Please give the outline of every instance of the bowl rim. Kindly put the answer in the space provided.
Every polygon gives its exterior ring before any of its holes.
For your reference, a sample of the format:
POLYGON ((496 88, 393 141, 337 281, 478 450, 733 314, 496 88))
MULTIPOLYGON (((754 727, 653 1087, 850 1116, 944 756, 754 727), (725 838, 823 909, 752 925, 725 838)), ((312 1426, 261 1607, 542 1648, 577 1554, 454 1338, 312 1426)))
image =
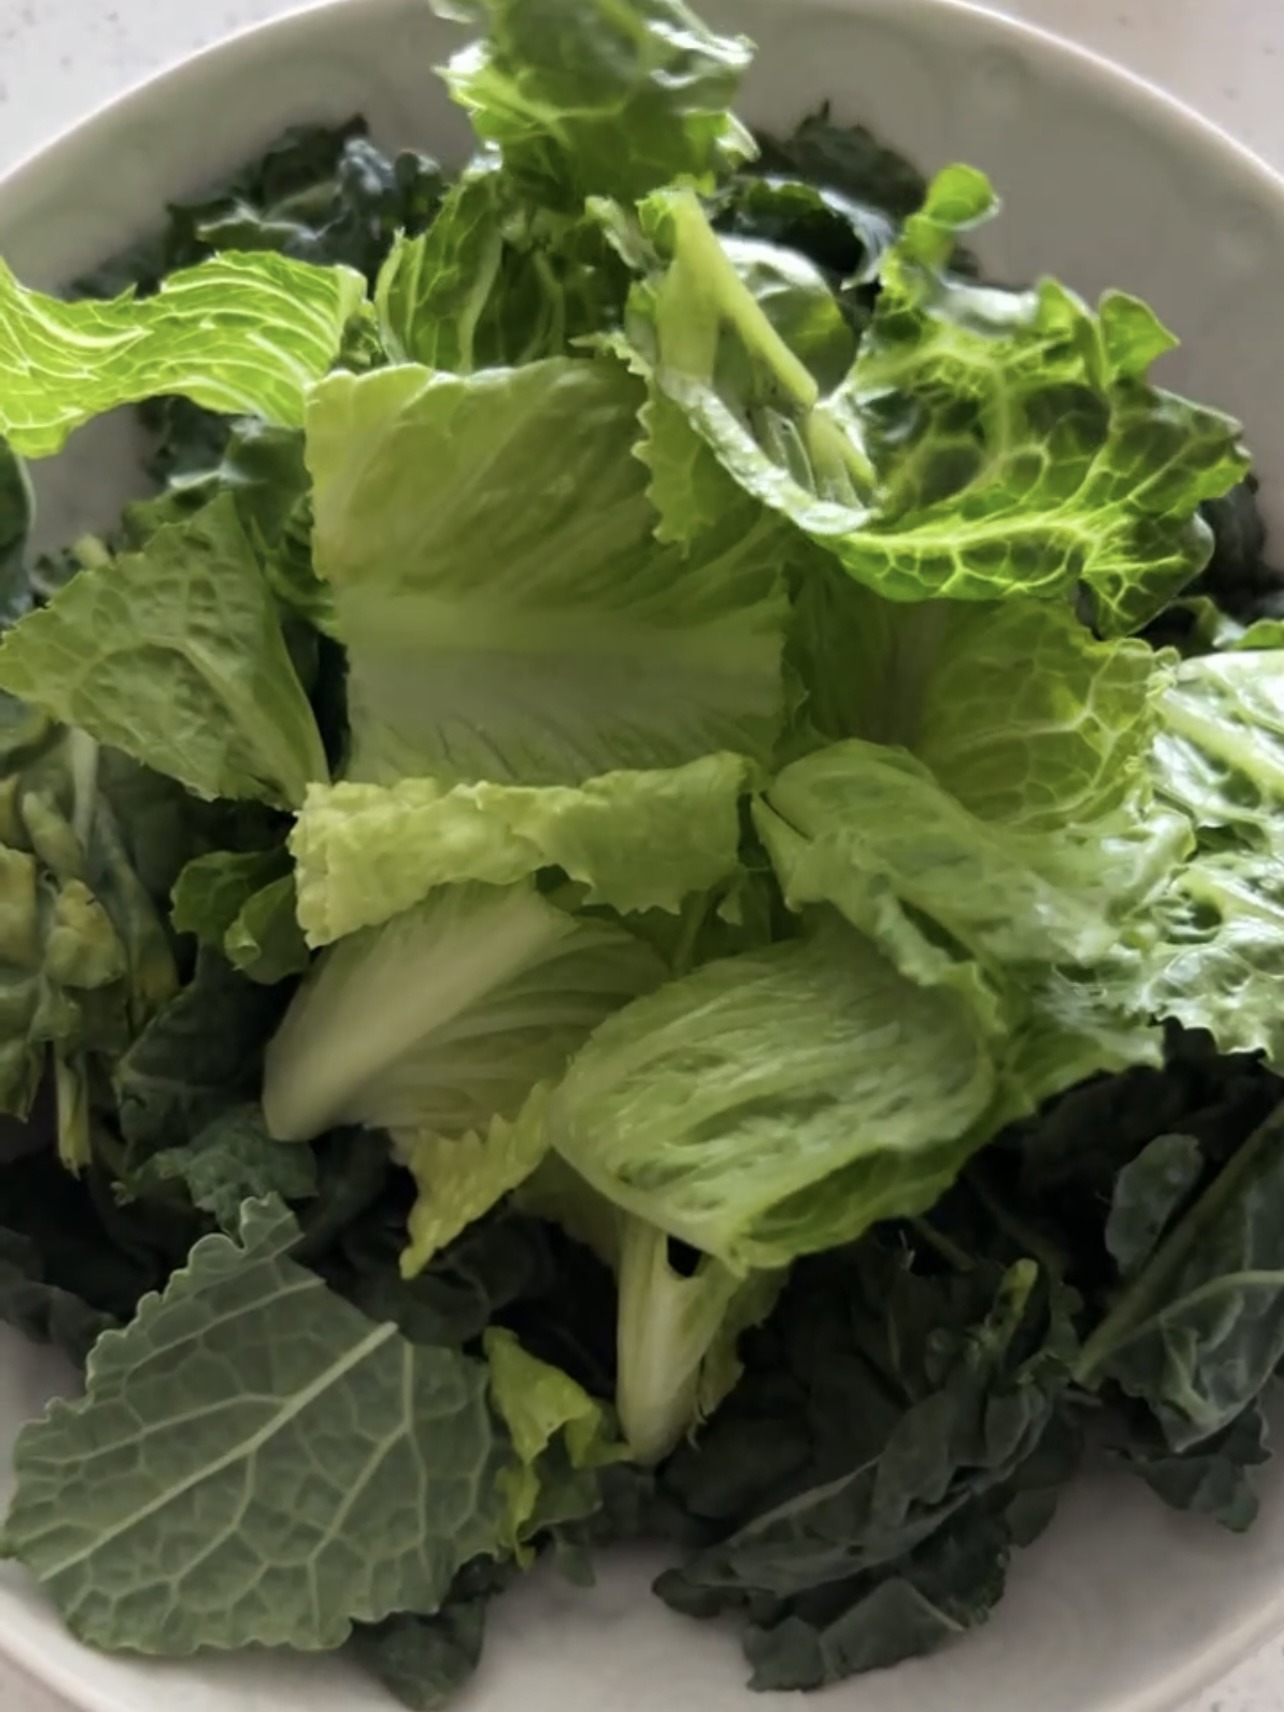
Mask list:
MULTIPOLYGON (((806 0, 813 9, 902 21, 951 14, 966 18, 978 39, 998 48, 1020 45, 1044 64, 1058 64, 1086 83, 1108 91, 1119 104, 1131 102, 1161 136, 1185 133, 1227 170, 1277 204, 1284 223, 1284 174, 1218 123, 1147 77, 1039 23, 1007 14, 980 0, 806 0)), ((322 19, 341 11, 405 15, 432 0, 299 0, 287 11, 241 25, 196 50, 161 63, 18 156, 0 173, 0 206, 29 177, 39 174, 100 131, 106 134, 128 110, 159 92, 216 74, 231 80, 238 64, 254 58, 270 40, 277 49, 296 36, 301 46, 322 19)), ((1241 1620, 1213 1635, 1197 1656, 1185 1660, 1109 1707, 1108 1712, 1175 1712, 1284 1631, 1284 1577, 1277 1591, 1245 1612, 1241 1620)), ((73 1712, 121 1712, 116 1690, 93 1685, 41 1651, 38 1636, 21 1628, 9 1634, 3 1610, 13 1596, 0 1584, 0 1662, 9 1661, 32 1682, 66 1698, 73 1712)))

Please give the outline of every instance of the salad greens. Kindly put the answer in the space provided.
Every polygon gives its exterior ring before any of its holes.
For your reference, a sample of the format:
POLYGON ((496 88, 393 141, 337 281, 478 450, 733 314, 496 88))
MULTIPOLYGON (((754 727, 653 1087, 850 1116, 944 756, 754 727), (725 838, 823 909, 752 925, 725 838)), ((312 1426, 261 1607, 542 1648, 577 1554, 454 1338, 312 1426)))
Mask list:
POLYGON ((479 143, 461 172, 375 148, 361 125, 303 128, 59 299, 0 276, 0 934, 0 1110, 19 1122, 0 1172, 0 1316, 83 1366, 84 1392, 23 1429, 0 1550, 35 1576, 78 1637, 107 1649, 162 1655, 259 1645, 350 1650, 409 1707, 438 1707, 478 1664, 490 1603, 527 1571, 587 1578, 599 1546, 660 1537, 673 1549, 658 1595, 690 1616, 738 1615, 756 1688, 809 1688, 933 1649, 984 1620, 1080 1466, 1105 1455, 1134 1470, 1162 1501, 1241 1530, 1253 1521, 1271 1383, 1283 1365, 1284 581, 1270 567, 1239 425, 1151 380, 1173 338, 1134 297, 987 285, 969 251, 998 204, 978 171, 950 165, 930 182, 866 132, 819 110, 784 139, 753 139, 733 112, 750 45, 709 32, 680 0, 436 0, 475 35, 444 71, 479 143), (36 556, 27 470, 94 416, 138 405, 153 487, 100 536, 36 556))

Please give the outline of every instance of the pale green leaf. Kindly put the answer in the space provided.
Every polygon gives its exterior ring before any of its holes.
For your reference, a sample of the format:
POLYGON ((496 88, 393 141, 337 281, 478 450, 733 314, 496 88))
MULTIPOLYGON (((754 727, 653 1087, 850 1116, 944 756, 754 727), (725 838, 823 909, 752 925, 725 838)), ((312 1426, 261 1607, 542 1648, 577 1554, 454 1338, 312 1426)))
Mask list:
POLYGON ((115 407, 160 395, 181 395, 210 410, 261 417, 291 427, 302 422, 305 389, 330 369, 338 357, 345 328, 364 300, 364 281, 351 269, 316 267, 267 252, 223 253, 195 267, 171 274, 155 295, 68 303, 25 289, 0 262, 0 372, 6 376, 0 403, 0 432, 23 455, 40 458, 57 452, 73 429, 115 407))
POLYGON ((553 1145, 592 1186, 618 1206, 737 1268, 781 1265, 796 1255, 853 1238, 878 1219, 922 1209, 946 1186, 971 1145, 968 1139, 997 1093, 996 1066, 973 1008, 945 988, 928 989, 906 979, 866 940, 827 916, 812 938, 713 963, 640 999, 602 1025, 574 1059, 554 1096, 548 1121, 553 1145))
POLYGON ((281 1139, 306 1139, 343 1122, 456 1137, 487 1128, 496 1114, 514 1118, 536 1083, 560 1074, 567 1060, 605 1016, 661 979, 662 965, 648 948, 608 922, 577 921, 523 886, 501 888, 478 884, 443 887, 409 912, 337 942, 312 966, 268 1051, 263 1101, 270 1131, 281 1139))
POLYGON ((450 787, 431 779, 409 779, 390 787, 347 782, 310 789, 290 842, 297 864, 300 919, 312 945, 321 945, 407 909, 438 885, 471 880, 507 886, 545 867, 557 867, 586 888, 586 902, 610 905, 620 911, 678 910, 684 898, 728 879, 736 871, 740 830, 737 807, 751 771, 741 756, 714 755, 667 772, 614 772, 573 787, 522 787, 483 783, 450 787))
POLYGON ((452 95, 468 111, 478 137, 501 148, 506 172, 537 202, 578 212, 589 194, 615 195, 630 201, 680 176, 706 179, 754 154, 752 139, 729 111, 752 51, 744 39, 715 36, 678 0, 433 0, 442 15, 483 26, 488 36, 453 57, 446 74, 452 95))
POLYGON ((534 1172, 548 1147, 545 1119, 547 1089, 538 1084, 513 1120, 497 1115, 485 1131, 449 1137, 434 1133, 395 1132, 393 1145, 414 1176, 417 1196, 408 1218, 409 1242, 401 1257, 401 1271, 406 1278, 415 1276, 446 1246, 534 1172))
POLYGON ((677 406, 743 488, 792 520, 866 586, 901 601, 1066 596, 1082 583, 1092 591, 1103 628, 1125 632, 1140 625, 1204 568, 1212 539, 1197 507, 1233 487, 1248 466, 1234 421, 1150 387, 1144 375, 1172 341, 1143 304, 1109 296, 1096 314, 1054 281, 1022 293, 977 286, 947 273, 958 234, 993 212, 993 197, 982 175, 957 166, 943 173, 882 261, 878 307, 849 374, 828 393, 772 324, 688 189, 661 190, 644 202, 631 254, 645 256, 625 327, 635 362, 677 406))
POLYGON ((632 455, 643 388, 611 361, 553 360, 459 378, 405 365, 358 377, 336 374, 313 391, 308 416, 308 458, 315 484, 317 567, 334 587, 338 627, 348 650, 353 778, 384 782, 424 774, 527 784, 575 783, 612 770, 677 766, 719 750, 764 757, 773 746, 782 716, 781 659, 789 533, 752 503, 738 504, 688 555, 656 543, 644 468, 632 455))
POLYGON ((184 522, 157 530, 142 551, 80 572, 42 609, 30 614, 0 642, 0 685, 61 721, 180 781, 200 797, 249 797, 284 807, 302 802, 309 783, 329 777, 317 724, 292 665, 273 597, 230 497, 224 496, 184 522))

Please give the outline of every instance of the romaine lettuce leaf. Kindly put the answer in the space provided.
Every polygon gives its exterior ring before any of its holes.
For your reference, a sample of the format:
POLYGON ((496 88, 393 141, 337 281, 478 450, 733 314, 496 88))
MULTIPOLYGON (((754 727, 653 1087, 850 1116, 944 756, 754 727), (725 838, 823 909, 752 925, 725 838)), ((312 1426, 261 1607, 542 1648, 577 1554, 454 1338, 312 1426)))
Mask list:
POLYGON ((551 222, 523 202, 508 176, 486 159, 463 175, 427 231, 414 238, 398 237, 376 282, 376 304, 384 347, 395 360, 463 374, 495 366, 511 366, 570 353, 573 344, 620 320, 630 277, 594 220, 551 222))
POLYGON ((473 880, 508 886, 546 867, 557 867, 586 887, 585 902, 628 912, 655 908, 677 912, 686 896, 709 889, 736 873, 740 832, 738 805, 751 771, 741 756, 713 755, 670 771, 613 773, 587 780, 582 786, 534 788, 483 783, 450 787, 429 779, 409 779, 388 787, 347 782, 310 789, 290 842, 297 865, 300 918, 311 943, 319 946, 397 914, 442 884, 473 880))
POLYGON ((535 1172, 548 1147, 545 1119, 548 1091, 539 1083, 512 1120, 498 1114, 484 1131, 446 1137, 434 1132, 393 1131, 392 1144, 415 1178, 417 1197, 407 1220, 409 1242, 401 1257, 402 1276, 415 1277, 445 1246, 535 1172))
POLYGON ((601 1026, 572 1061, 549 1106, 551 1143, 586 1181, 616 1205, 737 1269, 780 1266, 802 1253, 852 1239, 876 1220, 925 1208, 952 1177, 999 1090, 1000 1072, 976 1011, 951 991, 917 986, 835 916, 824 916, 808 939, 713 963, 634 1002, 601 1026))
POLYGON ((140 299, 131 293, 105 303, 88 299, 69 304, 24 288, 0 262, 0 371, 7 377, 0 403, 0 431, 23 456, 42 457, 56 453, 72 431, 94 417, 122 405, 162 395, 181 395, 211 410, 264 417, 271 422, 297 426, 302 420, 304 390, 336 362, 348 324, 365 300, 364 280, 347 267, 321 268, 263 252, 252 254, 227 253, 171 275, 154 295, 140 299))
POLYGON ((528 1542, 548 1527, 575 1521, 593 1513, 600 1501, 597 1470, 629 1457, 629 1448, 615 1436, 610 1411, 562 1371, 531 1355, 512 1332, 496 1326, 485 1333, 484 1346, 490 1369, 490 1395, 496 1411, 507 1427, 516 1461, 502 1468, 496 1480, 505 1500, 504 1539, 523 1562, 531 1559, 528 1542))
POLYGON ((442 887, 411 911, 338 942, 312 967, 268 1050, 263 1100, 269 1130, 280 1139, 307 1139, 341 1122, 455 1137, 486 1128, 495 1116, 514 1117, 537 1082, 559 1075, 567 1059, 605 1016, 660 980, 663 966, 647 947, 610 923, 574 919, 521 884, 503 888, 476 884, 442 887))
POLYGON ((27 615, 0 643, 0 685, 46 713, 179 780, 201 798, 246 797, 285 807, 302 803, 308 783, 328 778, 328 766, 317 725, 290 658, 275 601, 230 496, 224 494, 185 522, 158 529, 141 552, 80 571, 45 608, 27 615))
POLYGON ((753 502, 737 504, 686 553, 656 544, 644 469, 632 455, 643 388, 611 361, 553 360, 457 378, 406 365, 357 377, 336 374, 313 390, 308 411, 308 459, 315 483, 317 568, 334 589, 338 627, 348 651, 353 778, 384 782, 424 774, 527 784, 569 784, 618 769, 678 766, 717 751, 769 754, 783 715, 780 669, 790 534, 753 502))
POLYGON ((1171 658, 1138 641, 1098 641, 1065 606, 1039 601, 894 603, 875 596, 831 566, 811 570, 798 591, 787 655, 792 674, 805 690, 800 741, 858 739, 911 751, 968 811, 981 819, 1034 833, 1091 822, 1149 789, 1150 750, 1160 724, 1160 701, 1172 677, 1171 658))
POLYGON ((849 374, 828 395, 757 304, 689 189, 660 190, 641 204, 639 232, 616 210, 601 211, 625 258, 641 268, 625 327, 634 364, 676 404, 739 484, 828 548, 855 579, 897 601, 1066 596, 1082 584, 1091 592, 1102 628, 1118 632, 1137 628, 1205 567, 1213 542, 1197 507, 1233 487, 1248 466, 1234 421, 1150 387, 1145 373, 1173 341, 1144 305, 1118 294, 1104 298, 1097 315, 1054 281, 1017 294, 958 280, 947 272, 958 235, 993 213, 994 197, 981 174, 958 166, 941 174, 882 261, 879 303, 849 374))
POLYGON ((608 195, 631 201, 677 178, 707 180, 756 153, 750 136, 729 111, 753 51, 745 39, 716 36, 678 0, 433 0, 442 16, 487 27, 487 37, 454 56, 445 75, 453 97, 468 111, 478 138, 500 146, 505 170, 537 204, 578 214, 587 195, 608 195))

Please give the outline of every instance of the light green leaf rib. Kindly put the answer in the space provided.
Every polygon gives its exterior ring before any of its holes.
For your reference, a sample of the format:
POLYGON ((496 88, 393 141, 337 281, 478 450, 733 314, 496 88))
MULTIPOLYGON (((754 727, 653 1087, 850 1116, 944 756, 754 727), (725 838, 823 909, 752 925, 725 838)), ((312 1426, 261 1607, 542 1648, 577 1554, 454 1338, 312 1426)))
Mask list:
POLYGON ((266 252, 243 255, 227 253, 171 275, 153 297, 67 303, 24 288, 0 262, 0 431, 23 456, 40 457, 56 453, 72 431, 95 416, 119 406, 163 394, 182 395, 211 410, 257 416, 292 427, 302 423, 304 390, 332 367, 338 355, 345 327, 364 299, 364 282, 352 269, 317 267, 266 252))

